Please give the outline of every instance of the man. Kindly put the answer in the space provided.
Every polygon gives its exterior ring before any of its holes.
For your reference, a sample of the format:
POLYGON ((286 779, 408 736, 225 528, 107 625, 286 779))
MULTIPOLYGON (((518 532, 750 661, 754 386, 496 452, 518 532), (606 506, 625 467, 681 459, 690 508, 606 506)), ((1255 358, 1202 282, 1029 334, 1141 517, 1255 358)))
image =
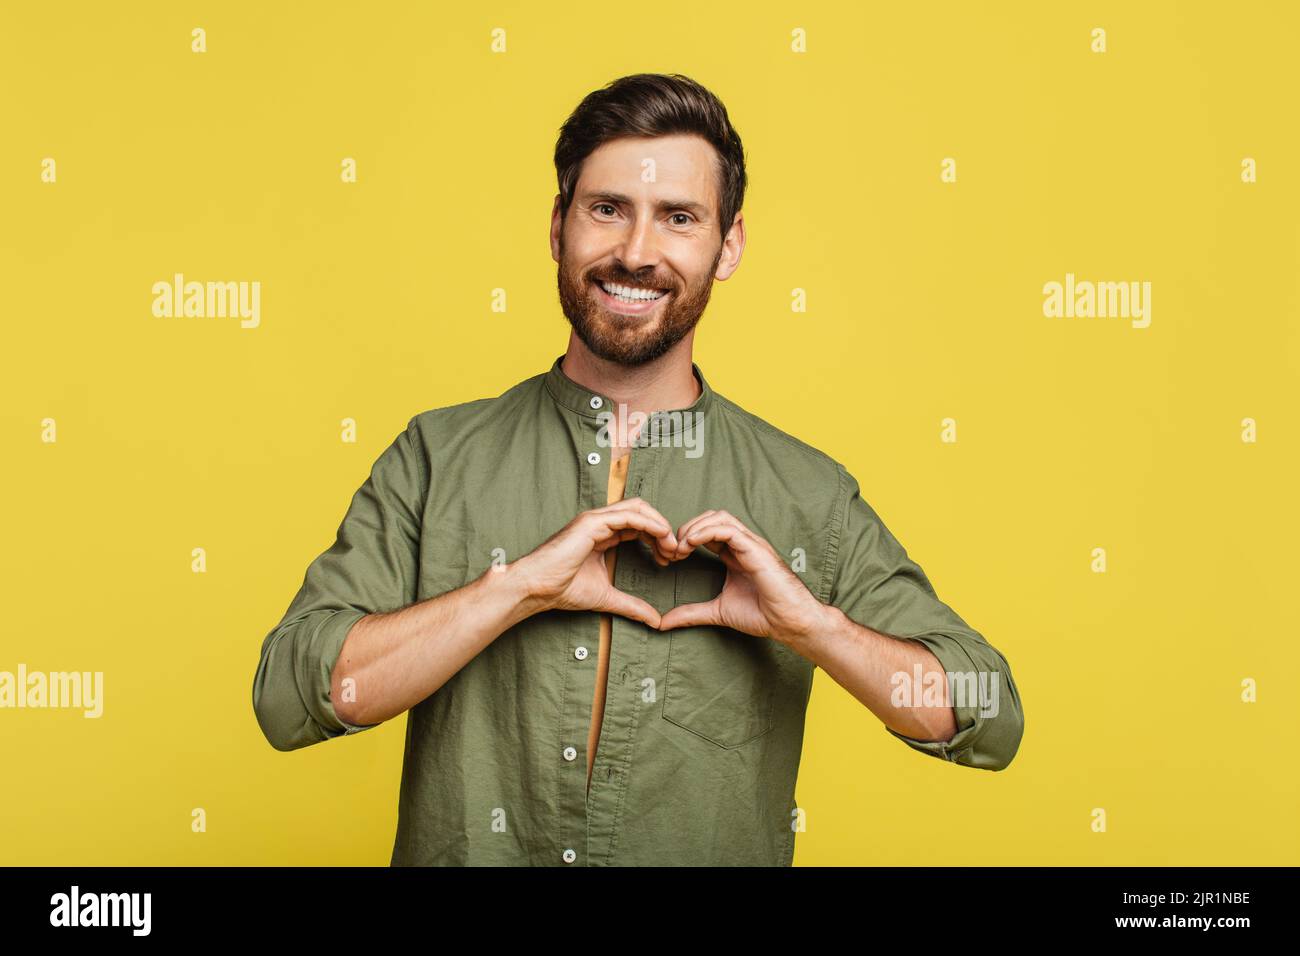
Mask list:
POLYGON ((1024 728, 1019 698, 1005 659, 943 602, 835 460, 776 429, 714 392, 691 360, 694 331, 717 281, 736 271, 746 241, 741 206, 746 181, 742 145, 720 101, 685 76, 635 75, 588 95, 562 128, 555 152, 559 187, 550 227, 561 305, 572 326, 567 352, 547 371, 491 398, 419 413, 380 457, 350 505, 333 546, 314 561, 283 619, 266 638, 252 692, 258 722, 274 747, 285 751, 364 729, 409 712, 393 865, 791 864, 798 816, 794 791, 814 667, 820 667, 913 749, 963 765, 998 771, 1012 761, 1024 728))

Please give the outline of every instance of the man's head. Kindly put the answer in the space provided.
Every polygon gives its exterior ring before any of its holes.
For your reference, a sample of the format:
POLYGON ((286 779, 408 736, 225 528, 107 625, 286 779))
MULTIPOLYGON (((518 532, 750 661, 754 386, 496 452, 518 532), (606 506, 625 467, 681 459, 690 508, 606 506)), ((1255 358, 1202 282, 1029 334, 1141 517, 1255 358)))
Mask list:
POLYGON ((719 100, 705 88, 681 75, 640 74, 622 78, 585 97, 562 127, 554 155, 560 189, 553 212, 551 239, 562 308, 579 338, 596 357, 631 367, 658 358, 691 333, 708 303, 714 278, 725 280, 737 267, 744 244, 744 226, 740 211, 747 182, 742 144, 719 100))

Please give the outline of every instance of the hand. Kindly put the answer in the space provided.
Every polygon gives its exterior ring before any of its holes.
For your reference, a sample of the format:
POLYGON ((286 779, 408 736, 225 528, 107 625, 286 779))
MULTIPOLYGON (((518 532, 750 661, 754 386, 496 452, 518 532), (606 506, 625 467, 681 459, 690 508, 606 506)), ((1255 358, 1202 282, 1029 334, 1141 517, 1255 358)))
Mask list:
POLYGON ((665 568, 678 554, 678 542, 667 519, 641 498, 623 499, 609 506, 580 513, 567 525, 528 555, 515 562, 515 569, 527 583, 526 592, 539 610, 588 610, 612 613, 642 622, 656 629, 660 626, 660 614, 647 602, 617 589, 610 583, 604 553, 625 540, 640 539, 647 544, 656 563, 665 568))
POLYGON ((720 557, 727 570, 725 583, 718 597, 708 602, 676 606, 661 617, 660 630, 699 625, 719 625, 756 636, 769 637, 782 643, 793 646, 818 633, 827 623, 828 607, 816 599, 770 544, 725 511, 707 511, 682 525, 677 532, 677 550, 674 561, 688 556, 695 547, 702 545, 720 557))

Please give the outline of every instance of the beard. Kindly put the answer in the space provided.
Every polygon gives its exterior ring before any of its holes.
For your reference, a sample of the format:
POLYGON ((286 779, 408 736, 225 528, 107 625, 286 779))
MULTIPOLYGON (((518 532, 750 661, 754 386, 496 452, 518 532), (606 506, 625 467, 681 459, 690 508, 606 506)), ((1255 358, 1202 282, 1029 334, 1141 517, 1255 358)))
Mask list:
POLYGON ((701 317, 710 298, 714 273, 722 251, 721 247, 699 286, 683 288, 673 278, 656 275, 651 269, 632 275, 616 265, 597 267, 582 275, 567 262, 561 237, 557 283, 562 309, 580 340, 597 357, 624 366, 639 366, 662 356, 693 329, 701 317), (626 315, 609 310, 599 298, 601 293, 593 284, 593 280, 668 290, 667 300, 643 315, 626 315))

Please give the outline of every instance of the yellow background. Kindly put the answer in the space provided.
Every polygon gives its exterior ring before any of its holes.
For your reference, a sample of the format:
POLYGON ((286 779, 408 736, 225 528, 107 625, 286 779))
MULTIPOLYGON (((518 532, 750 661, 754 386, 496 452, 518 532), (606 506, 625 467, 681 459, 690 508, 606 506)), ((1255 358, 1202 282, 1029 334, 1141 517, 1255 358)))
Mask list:
POLYGON ((627 72, 685 72, 725 101, 749 155, 748 244, 738 273, 717 287, 698 334, 696 358, 716 390, 843 462, 944 599, 1008 657, 1023 698, 1027 729, 1016 761, 1001 774, 954 766, 910 750, 823 673, 817 673, 797 794, 809 827, 797 838, 795 864, 1296 864, 1298 853, 1296 558, 1298 239, 1297 14, 1291 4, 688 3, 5 4, 0 27, 0 268, 4 345, 0 429, 6 506, 0 670, 103 670, 105 716, 91 721, 75 710, 1 710, 0 864, 388 864, 395 825, 405 720, 288 754, 272 751, 255 724, 250 688, 260 649, 382 450, 418 411, 493 395, 548 367, 567 339, 547 243, 556 129, 584 94, 627 72), (261 321, 153 318, 151 285, 178 272, 193 280, 261 281, 261 321), (1078 279, 1152 282, 1152 321, 1044 318, 1042 285, 1078 279), (357 158, 359 182, 341 183, 342 158, 357 158), (941 159, 957 159, 957 183, 940 182, 941 159), (807 289, 808 312, 791 313, 791 289, 807 289), (1108 572, 1090 571, 1092 548, 1107 548, 1108 572), (342 418, 359 422, 356 444, 339 440, 342 418), (58 443, 40 442, 44 417, 57 419, 58 443), (492 289, 507 289, 508 313, 490 311, 492 289), (1092 28, 1106 28, 1108 52, 1090 51, 1092 28), (1258 703, 1240 701, 1242 679, 1258 681, 1258 703), (207 53, 191 53, 192 28, 207 30, 207 53), (1245 156, 1257 159, 1258 183, 1240 181, 1245 156), (493 27, 506 28, 506 53, 489 51, 493 27), (207 573, 191 572, 193 547, 207 549, 207 573), (1240 440, 1244 417, 1258 421, 1258 443, 1240 440), (807 30, 807 53, 790 52, 793 28, 807 30), (40 182, 43 158, 57 160, 57 183, 40 182), (957 443, 939 441, 945 417, 957 420, 957 443), (207 811, 207 832, 190 831, 194 807, 207 811), (1089 827, 1096 807, 1107 810, 1107 833, 1089 827))

